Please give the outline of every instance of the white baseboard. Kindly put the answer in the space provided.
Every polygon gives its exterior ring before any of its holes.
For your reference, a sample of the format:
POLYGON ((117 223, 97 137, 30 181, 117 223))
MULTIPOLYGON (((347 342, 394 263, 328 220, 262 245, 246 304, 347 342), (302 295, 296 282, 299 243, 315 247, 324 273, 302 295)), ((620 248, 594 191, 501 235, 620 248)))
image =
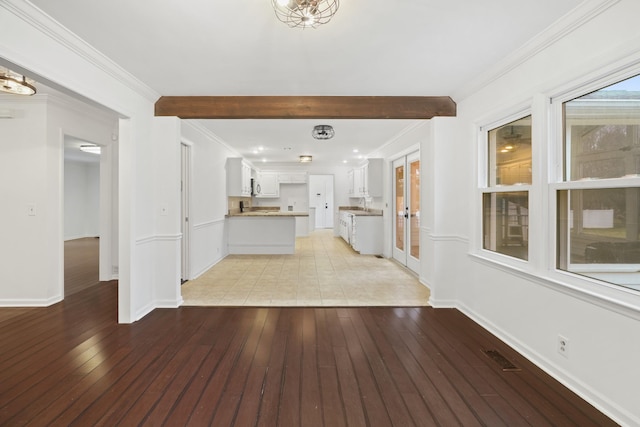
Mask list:
POLYGON ((47 307, 57 303, 63 301, 63 296, 57 296, 52 298, 44 299, 5 299, 7 300, 0 299, 0 307, 47 307))
POLYGON ((475 312, 465 305, 458 302, 455 307, 450 308, 456 308, 492 334, 497 337, 534 364, 603 413, 619 424, 625 426, 632 426, 640 425, 640 417, 622 408, 613 401, 600 393, 563 369, 559 366, 530 348, 515 337, 507 333, 503 330, 487 319, 475 312))

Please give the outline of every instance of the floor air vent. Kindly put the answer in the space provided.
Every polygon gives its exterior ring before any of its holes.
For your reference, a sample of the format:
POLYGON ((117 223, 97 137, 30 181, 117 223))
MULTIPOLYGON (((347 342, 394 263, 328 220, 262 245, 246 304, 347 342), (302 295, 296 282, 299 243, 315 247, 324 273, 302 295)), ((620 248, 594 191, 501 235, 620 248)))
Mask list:
POLYGON ((516 366, 505 357, 497 350, 486 350, 485 352, 487 356, 493 360, 498 363, 504 372, 517 372, 522 370, 516 366))
POLYGON ((380 255, 375 255, 376 258, 382 259, 384 257, 380 255))

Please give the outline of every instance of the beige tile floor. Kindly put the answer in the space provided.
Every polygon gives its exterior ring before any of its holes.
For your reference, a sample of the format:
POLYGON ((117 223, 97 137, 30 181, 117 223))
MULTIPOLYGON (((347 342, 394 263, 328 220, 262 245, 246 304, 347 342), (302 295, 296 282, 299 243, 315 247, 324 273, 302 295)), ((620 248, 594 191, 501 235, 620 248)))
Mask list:
POLYGON ((428 306, 429 291, 415 276, 393 261, 356 253, 341 239, 333 236, 333 230, 315 230, 310 236, 296 239, 296 253, 292 255, 230 255, 199 277, 182 285, 183 305, 194 306, 428 306))

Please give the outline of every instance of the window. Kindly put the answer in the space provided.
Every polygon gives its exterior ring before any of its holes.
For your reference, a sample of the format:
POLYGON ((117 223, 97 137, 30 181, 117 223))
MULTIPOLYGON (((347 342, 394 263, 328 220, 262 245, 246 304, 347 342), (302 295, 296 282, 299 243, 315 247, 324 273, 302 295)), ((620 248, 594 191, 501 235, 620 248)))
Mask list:
POLYGON ((564 162, 564 180, 566 184, 557 191, 558 223, 558 251, 557 268, 635 289, 640 291, 640 75, 563 103, 564 162))
POLYGON ((483 248, 492 251, 524 260, 528 260, 529 187, 532 181, 531 115, 489 130, 487 134, 488 162, 487 187, 483 192, 483 248))

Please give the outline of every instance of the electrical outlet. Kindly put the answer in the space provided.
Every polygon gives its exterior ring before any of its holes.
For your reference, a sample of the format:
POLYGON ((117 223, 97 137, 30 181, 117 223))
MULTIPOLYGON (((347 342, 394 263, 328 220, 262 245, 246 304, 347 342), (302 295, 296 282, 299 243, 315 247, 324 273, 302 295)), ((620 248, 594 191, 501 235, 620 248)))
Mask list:
POLYGON ((558 353, 562 355, 563 357, 568 358, 569 342, 569 340, 561 335, 558 335, 557 348, 558 353))

